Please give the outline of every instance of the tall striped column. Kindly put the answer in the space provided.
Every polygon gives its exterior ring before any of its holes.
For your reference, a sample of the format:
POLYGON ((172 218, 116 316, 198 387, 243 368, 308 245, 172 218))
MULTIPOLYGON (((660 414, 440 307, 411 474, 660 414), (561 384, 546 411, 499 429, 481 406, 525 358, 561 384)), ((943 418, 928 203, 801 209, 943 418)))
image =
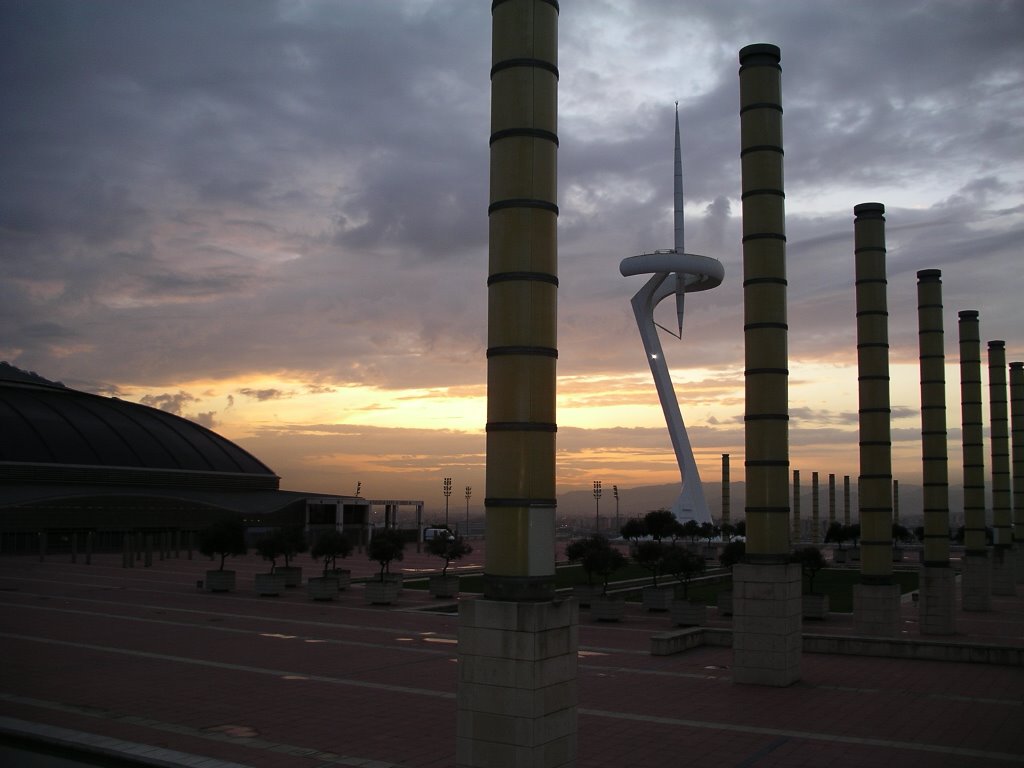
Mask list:
POLYGON ((828 527, 836 522, 836 475, 830 472, 828 479, 828 527))
POLYGON ((492 0, 492 33, 489 240, 488 395, 485 511, 487 540, 483 599, 467 601, 459 609, 456 766, 462 768, 575 766, 577 750, 577 659, 578 607, 575 600, 552 601, 555 566, 555 435, 557 240, 556 200, 558 3, 554 0, 492 0))
POLYGON ((946 419, 944 334, 941 271, 935 268, 917 272, 921 414, 924 535, 924 554, 919 579, 919 631, 925 635, 946 635, 955 633, 955 576, 949 562, 949 511, 947 434, 946 419))
POLYGON ((899 629, 899 589, 892 581, 892 493, 889 356, 884 205, 872 202, 854 206, 854 228, 859 410, 859 451, 860 459, 859 498, 861 529, 861 583, 854 587, 854 623, 856 631, 871 635, 896 635, 899 629))
POLYGON ((918 271, 919 366, 920 370, 924 534, 924 566, 949 568, 949 504, 947 431, 945 391, 945 362, 941 271, 936 269, 918 271))
POLYGON ((1012 458, 1013 539, 1014 557, 1016 564, 1015 584, 1024 583, 1024 362, 1010 362, 1009 370, 1012 458))
POLYGON ((801 541, 802 536, 801 526, 800 481, 800 470, 794 469, 792 472, 792 538, 793 542, 801 541))
POLYGON ((790 561, 788 399, 788 331, 780 48, 769 43, 745 46, 739 53, 745 363, 745 450, 747 542, 746 561, 733 567, 734 606, 733 680, 738 683, 786 686, 800 679, 801 619, 801 567, 790 561))
POLYGON ((553 595, 554 560, 556 397, 557 204, 557 3, 540 0, 499 0, 493 4, 491 132, 490 149, 488 372, 486 486, 485 509, 488 544, 485 562, 485 596, 496 599, 547 599, 553 595))
POLYGON ((988 341, 990 437, 992 489, 991 493, 993 516, 994 546, 992 557, 993 578, 992 587, 994 595, 1012 595, 1016 594, 1013 561, 1010 552, 1012 541, 1011 475, 1005 342, 1001 340, 988 341))
POLYGON ((812 520, 811 543, 816 544, 821 543, 820 507, 819 472, 812 472, 812 520))
POLYGON ((727 453, 722 453, 722 525, 731 525, 731 497, 730 474, 730 455, 727 453))
POLYGON ((843 524, 847 526, 851 525, 851 492, 850 475, 844 475, 843 487, 844 507, 844 517, 843 524))
POLYGON ((984 454, 982 410, 981 349, 980 345, 979 314, 976 310, 959 311, 959 333, 961 392, 961 416, 963 457, 964 537, 965 553, 963 561, 962 590, 962 608, 969 611, 991 611, 991 589, 992 575, 986 540, 984 454))

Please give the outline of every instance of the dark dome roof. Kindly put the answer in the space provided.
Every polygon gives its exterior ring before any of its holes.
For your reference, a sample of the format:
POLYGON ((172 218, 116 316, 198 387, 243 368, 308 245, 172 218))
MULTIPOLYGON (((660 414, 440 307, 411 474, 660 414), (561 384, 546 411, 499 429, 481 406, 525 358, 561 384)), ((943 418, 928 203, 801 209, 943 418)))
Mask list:
POLYGON ((222 473, 260 476, 278 481, 272 470, 239 446, 197 423, 151 407, 73 390, 40 378, 31 379, 6 375, 11 366, 4 366, 5 371, 0 371, 0 463, 7 465, 62 465, 81 469, 153 470, 192 473, 222 473))

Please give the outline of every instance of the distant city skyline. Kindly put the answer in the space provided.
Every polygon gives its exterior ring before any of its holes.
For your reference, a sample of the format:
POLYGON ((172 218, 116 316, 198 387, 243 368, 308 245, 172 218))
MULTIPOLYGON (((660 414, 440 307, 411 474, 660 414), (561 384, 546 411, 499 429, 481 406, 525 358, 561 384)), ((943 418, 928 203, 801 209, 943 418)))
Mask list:
MULTIPOLYGON (((145 403, 194 419, 244 446, 281 475, 283 488, 374 497, 441 499, 443 477, 473 488, 473 510, 483 503, 490 4, 459 2, 200 2, 11 0, 0 5, 1 174, 0 201, 0 359, 80 389, 145 403)), ((743 482, 743 359, 737 51, 752 42, 781 46, 787 202, 791 468, 857 478, 857 387, 852 206, 871 200, 886 205, 893 466, 901 485, 921 483, 916 271, 942 269, 951 483, 961 475, 957 311, 979 309, 982 340, 1005 339, 1007 361, 1024 360, 1018 264, 1024 235, 1024 48, 1024 5, 1017 3, 754 1, 562 3, 560 22, 558 491, 586 490, 594 480, 623 489, 677 481, 676 463, 628 303, 637 286, 617 273, 622 256, 672 247, 672 119, 679 99, 688 250, 718 258, 726 280, 688 307, 686 344, 664 343, 702 480, 718 481, 722 453, 730 453, 732 481, 743 482)))

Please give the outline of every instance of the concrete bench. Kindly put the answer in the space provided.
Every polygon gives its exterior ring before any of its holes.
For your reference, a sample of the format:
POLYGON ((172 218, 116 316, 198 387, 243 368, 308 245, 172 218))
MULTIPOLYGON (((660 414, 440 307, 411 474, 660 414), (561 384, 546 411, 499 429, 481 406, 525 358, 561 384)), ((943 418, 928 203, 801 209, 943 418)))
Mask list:
POLYGON ((657 634, 651 636, 651 656, 666 656, 686 651, 704 644, 704 632, 702 627, 693 627, 674 630, 657 634))

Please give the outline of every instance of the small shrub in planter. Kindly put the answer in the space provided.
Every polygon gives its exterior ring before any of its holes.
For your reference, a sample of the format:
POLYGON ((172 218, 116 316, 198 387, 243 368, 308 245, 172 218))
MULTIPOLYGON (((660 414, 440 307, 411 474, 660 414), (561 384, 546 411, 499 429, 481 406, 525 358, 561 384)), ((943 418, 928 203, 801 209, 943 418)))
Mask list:
POLYGON ((705 571, 705 561, 702 557, 681 546, 674 544, 663 548, 663 567, 665 571, 674 576, 682 587, 682 598, 673 600, 670 604, 670 613, 673 624, 688 626, 702 625, 706 618, 706 606, 702 603, 689 603, 688 590, 690 580, 705 571))
POLYGON ((603 586, 594 582, 594 575, 600 575, 600 570, 609 564, 603 561, 608 559, 607 551, 613 551, 617 553, 620 561, 624 563, 624 557, 611 546, 607 538, 598 534, 573 541, 566 546, 565 552, 567 559, 571 562, 579 562, 586 576, 587 584, 573 585, 573 595, 582 607, 590 606, 593 600, 606 593, 607 575, 603 586))
POLYGON ((236 574, 234 570, 224 570, 226 556, 243 555, 247 552, 244 526, 240 519, 232 516, 214 522, 200 533, 200 552, 209 557, 220 556, 219 569, 206 571, 206 589, 211 592, 230 591, 235 588, 236 574))
POLYGON ((447 575, 448 567, 453 560, 458 560, 473 552, 472 546, 461 537, 457 536, 447 537, 435 536, 427 541, 427 552, 444 560, 444 566, 441 573, 429 576, 429 590, 432 596, 448 598, 458 593, 458 575, 447 575))
POLYGON ((795 551, 794 558, 801 566, 803 575, 807 577, 808 588, 802 599, 802 613, 805 618, 813 618, 824 619, 828 611, 828 595, 818 595, 813 592, 813 580, 817 573, 825 567, 826 562, 821 552, 817 547, 809 546, 795 551))
POLYGON ((276 571, 284 576, 286 587, 297 587, 301 585, 302 579, 302 566, 291 566, 291 559, 297 555, 306 552, 309 546, 305 536, 304 530, 300 525, 280 529, 281 543, 281 555, 284 559, 284 565, 276 571))
POLYGON ((366 583, 366 600, 372 604, 389 604, 397 598, 400 587, 400 583, 396 580, 391 580, 386 578, 390 573, 390 564, 396 560, 401 561, 404 557, 405 540, 396 529, 384 529, 375 532, 367 548, 369 559, 376 561, 380 564, 379 579, 366 583))
MULTIPOLYGON (((721 566, 730 570, 736 564, 742 561, 745 555, 745 541, 737 540, 728 542, 723 548, 719 556, 719 562, 721 566)), ((719 591, 717 597, 717 607, 720 615, 725 616, 733 614, 733 589, 719 591)))
POLYGON ((336 562, 339 557, 343 559, 349 556, 353 549, 353 544, 347 535, 335 528, 321 532, 311 550, 311 556, 323 561, 323 574, 321 578, 333 577, 337 582, 337 591, 345 590, 350 584, 351 580, 351 571, 347 569, 339 569, 336 562))
POLYGON ((262 596, 273 596, 278 595, 285 589, 285 580, 284 576, 276 572, 277 568, 276 559, 282 556, 284 545, 283 538, 280 530, 273 530, 265 533, 256 540, 256 549, 262 558, 269 561, 271 565, 269 573, 255 574, 254 578, 256 593, 262 596))
POLYGON ((642 601, 643 607, 650 611, 665 611, 669 609, 673 594, 673 589, 659 587, 657 580, 662 571, 664 546, 660 541, 646 540, 638 543, 631 550, 631 556, 636 563, 652 573, 652 585, 642 590, 642 601))

